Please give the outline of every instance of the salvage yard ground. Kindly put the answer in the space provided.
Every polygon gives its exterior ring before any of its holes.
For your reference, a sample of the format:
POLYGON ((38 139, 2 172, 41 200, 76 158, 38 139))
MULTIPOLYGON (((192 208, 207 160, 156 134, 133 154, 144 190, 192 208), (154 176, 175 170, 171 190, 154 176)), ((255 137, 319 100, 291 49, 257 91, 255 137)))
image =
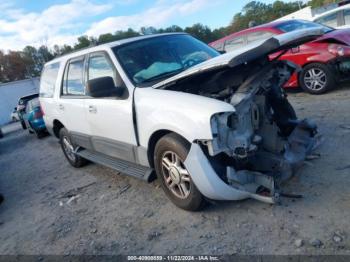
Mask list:
POLYGON ((5 201, 0 207, 0 254, 217 254, 350 254, 350 88, 345 87, 321 96, 313 96, 303 93, 290 93, 289 97, 299 116, 312 118, 316 121, 325 140, 318 150, 321 158, 308 161, 298 175, 287 184, 283 191, 304 195, 301 199, 282 199, 282 205, 270 205, 253 200, 247 200, 239 202, 224 202, 208 206, 204 211, 193 213, 184 211, 174 206, 166 197, 157 181, 147 184, 131 178, 120 176, 113 170, 92 164, 80 169, 73 169, 65 159, 56 138, 48 137, 40 140, 20 129, 14 130, 20 125, 16 124, 4 128, 5 136, 0 142, 0 191, 5 197, 5 201))

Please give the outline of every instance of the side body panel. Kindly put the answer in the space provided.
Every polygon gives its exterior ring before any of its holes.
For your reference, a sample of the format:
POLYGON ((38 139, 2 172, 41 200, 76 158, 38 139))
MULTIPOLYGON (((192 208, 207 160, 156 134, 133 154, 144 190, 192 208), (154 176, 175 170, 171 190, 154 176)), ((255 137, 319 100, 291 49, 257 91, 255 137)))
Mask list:
POLYGON ((235 112, 234 107, 230 104, 206 97, 173 91, 149 88, 137 88, 135 91, 135 104, 137 127, 139 138, 139 142, 142 147, 147 148, 151 135, 160 130, 168 130, 177 133, 182 136, 190 142, 197 140, 208 140, 212 139, 212 132, 210 122, 211 116, 216 113, 223 112, 235 112))
MULTIPOLYGON (((322 63, 326 64, 331 60, 335 58, 335 56, 331 54, 328 50, 328 44, 323 43, 319 43, 310 43, 302 45, 300 47, 290 50, 279 59, 283 60, 287 60, 292 62, 302 67, 310 63, 319 62, 317 63, 322 63)), ((294 88, 299 86, 297 73, 294 73, 284 87, 289 88, 294 88)))

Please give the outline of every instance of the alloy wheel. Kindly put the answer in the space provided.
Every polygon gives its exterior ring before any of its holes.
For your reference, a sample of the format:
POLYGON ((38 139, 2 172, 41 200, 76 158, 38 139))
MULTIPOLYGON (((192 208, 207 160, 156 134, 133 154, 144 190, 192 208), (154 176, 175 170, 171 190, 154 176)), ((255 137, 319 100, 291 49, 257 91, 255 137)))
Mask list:
POLYGON ((70 141, 68 137, 64 136, 62 140, 63 144, 62 142, 63 148, 67 156, 71 161, 75 161, 76 157, 74 150, 74 148, 70 141))
POLYGON ((191 189, 191 179, 189 173, 184 165, 183 161, 180 158, 175 152, 168 151, 163 154, 162 161, 162 172, 166 185, 175 196, 181 199, 186 199, 190 195, 191 189))
POLYGON ((317 68, 312 68, 307 71, 306 72, 304 76, 304 81, 305 85, 308 89, 317 91, 322 89, 326 87, 327 81, 326 73, 321 69, 317 68))

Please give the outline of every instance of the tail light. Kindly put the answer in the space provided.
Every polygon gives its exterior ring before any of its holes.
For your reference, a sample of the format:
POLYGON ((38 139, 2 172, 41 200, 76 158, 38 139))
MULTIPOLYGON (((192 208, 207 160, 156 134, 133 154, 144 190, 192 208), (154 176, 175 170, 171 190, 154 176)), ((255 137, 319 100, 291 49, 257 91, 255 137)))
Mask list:
POLYGON ((43 117, 43 113, 40 107, 36 112, 35 110, 34 117, 36 119, 38 119, 43 117))

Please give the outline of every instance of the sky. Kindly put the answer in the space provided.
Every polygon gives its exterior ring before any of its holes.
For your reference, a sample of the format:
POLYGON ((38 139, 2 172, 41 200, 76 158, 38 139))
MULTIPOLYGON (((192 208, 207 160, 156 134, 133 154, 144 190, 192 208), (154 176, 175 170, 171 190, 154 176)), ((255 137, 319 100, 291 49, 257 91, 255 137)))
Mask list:
MULTIPOLYGON (((152 26, 158 28, 176 25, 183 27, 190 26, 196 23, 202 23, 213 29, 229 24, 234 14, 238 13, 249 0, 0 0, 0 50, 19 50, 28 45, 39 46, 44 44, 50 47, 54 45, 73 44, 80 35, 96 36, 105 33, 112 33, 118 30, 124 30, 131 28, 137 31, 143 26, 152 26)), ((261 2, 270 3, 274 0, 262 0, 261 2)))

